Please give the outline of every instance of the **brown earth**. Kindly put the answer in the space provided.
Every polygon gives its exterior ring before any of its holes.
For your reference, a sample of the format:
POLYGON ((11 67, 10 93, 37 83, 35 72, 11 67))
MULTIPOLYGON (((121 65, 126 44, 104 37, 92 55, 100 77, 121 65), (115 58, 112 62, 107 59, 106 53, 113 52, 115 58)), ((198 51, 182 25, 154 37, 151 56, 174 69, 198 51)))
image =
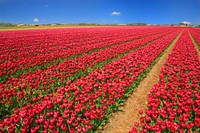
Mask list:
POLYGON ((131 96, 128 99, 125 103, 126 104, 122 107, 123 111, 114 113, 112 117, 110 119, 110 123, 106 124, 102 132, 103 133, 128 133, 133 127, 133 125, 134 123, 139 121, 139 116, 138 112, 141 108, 142 110, 146 109, 146 106, 148 94, 151 89, 152 89, 153 85, 157 83, 159 80, 159 74, 162 67, 166 61, 174 46, 176 42, 180 36, 180 33, 179 36, 171 43, 170 47, 167 48, 164 54, 157 63, 156 63, 148 74, 146 78, 143 79, 138 86, 131 96))

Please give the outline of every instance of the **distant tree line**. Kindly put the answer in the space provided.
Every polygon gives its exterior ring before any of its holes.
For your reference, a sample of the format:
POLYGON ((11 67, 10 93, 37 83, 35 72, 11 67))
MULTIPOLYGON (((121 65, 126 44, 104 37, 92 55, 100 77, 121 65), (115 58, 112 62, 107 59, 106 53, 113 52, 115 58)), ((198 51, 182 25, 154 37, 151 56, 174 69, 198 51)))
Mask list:
MULTIPOLYGON (((77 25, 112 25, 110 26, 114 25, 113 26, 117 25, 121 25, 123 24, 107 24, 99 23, 101 24, 97 23, 80 23, 77 25)), ((144 23, 138 23, 140 22, 136 23, 126 24, 123 25, 135 26, 146 26, 148 24, 144 23)))
POLYGON ((4 27, 15 26, 11 23, 5 22, 0 22, 0 27, 4 27))
POLYGON ((84 25, 82 26, 87 25, 85 26, 90 25, 99 25, 95 23, 80 23, 77 25, 84 25))
MULTIPOLYGON (((56 25, 73 25, 88 26, 94 26, 107 25, 111 26, 120 25, 135 26, 146 26, 149 24, 138 22, 134 22, 136 23, 122 24, 110 24, 96 23, 84 23, 72 24, 74 23, 68 24, 54 23, 55 26, 56 25)), ((17 26, 17 24, 13 24, 8 22, 0 22, 0 27, 6 27, 17 26)), ((174 24, 168 25, 170 24, 166 24, 162 26, 173 26, 178 24, 174 24)), ((182 22, 177 25, 186 25, 182 22)), ((200 25, 197 25, 194 27, 199 28, 200 28, 200 25)), ((44 25, 53 25, 53 24, 41 24, 44 25)), ((25 24, 23 24, 23 26, 28 26, 25 24)), ((40 25, 36 25, 34 26, 38 26, 40 25)), ((159 26, 158 24, 157 26, 159 26)), ((188 26, 187 24, 186 26, 188 26)))
POLYGON ((148 24, 144 23, 136 22, 138 23, 134 23, 128 24, 126 25, 135 26, 146 26, 148 24))

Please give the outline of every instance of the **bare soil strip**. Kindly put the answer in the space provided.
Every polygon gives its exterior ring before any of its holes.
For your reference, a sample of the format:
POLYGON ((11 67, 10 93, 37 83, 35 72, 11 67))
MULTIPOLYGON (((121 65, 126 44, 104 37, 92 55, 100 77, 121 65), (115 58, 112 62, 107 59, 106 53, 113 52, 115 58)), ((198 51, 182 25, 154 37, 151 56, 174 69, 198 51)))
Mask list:
POLYGON ((173 48, 174 47, 176 42, 180 36, 181 34, 178 35, 178 36, 165 51, 164 55, 160 58, 160 59, 153 67, 148 74, 147 77, 142 80, 136 89, 133 93, 128 99, 125 103, 126 104, 122 107, 123 111, 114 113, 112 117, 110 119, 110 123, 106 124, 102 132, 105 133, 128 133, 133 127, 133 125, 134 123, 139 121, 139 117, 138 112, 140 109, 146 109, 146 106, 148 94, 153 85, 159 81, 159 74, 162 67, 166 61, 173 48))
POLYGON ((190 37, 192 40, 196 49, 198 56, 199 60, 200 58, 200 52, 197 45, 199 44, 195 41, 195 40, 191 33, 189 32, 190 37))

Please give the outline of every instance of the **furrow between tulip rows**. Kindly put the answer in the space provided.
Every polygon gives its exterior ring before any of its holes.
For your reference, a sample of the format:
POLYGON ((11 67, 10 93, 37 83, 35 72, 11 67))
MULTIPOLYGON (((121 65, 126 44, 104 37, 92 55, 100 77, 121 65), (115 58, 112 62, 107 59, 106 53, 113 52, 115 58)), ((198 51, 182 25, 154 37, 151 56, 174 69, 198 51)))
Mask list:
POLYGON ((109 123, 101 130, 103 133, 127 133, 132 129, 133 125, 133 123, 139 121, 138 111, 142 109, 146 109, 146 105, 148 94, 150 90, 156 82, 157 84, 159 80, 159 74, 161 70, 162 67, 166 61, 168 56, 171 52, 175 44, 180 36, 182 31, 162 53, 152 64, 152 65, 148 67, 145 71, 147 74, 141 82, 139 82, 137 88, 133 87, 134 90, 132 90, 133 92, 128 93, 131 94, 125 102, 123 107, 122 105, 121 109, 122 111, 117 112, 113 114, 111 118, 109 123))
MULTIPOLYGON (((109 30, 108 32, 105 30, 96 29, 97 31, 87 31, 79 33, 77 35, 73 32, 68 36, 69 33, 61 32, 56 33, 56 35, 51 35, 52 33, 47 34, 47 37, 38 35, 39 36, 31 36, 31 38, 25 39, 19 40, 21 41, 16 42, 17 38, 12 38, 18 46, 17 49, 12 48, 13 42, 9 45, 7 44, 11 43, 8 41, 2 42, 2 46, 7 48, 2 48, 0 52, 1 52, 0 56, 1 60, 0 69, 0 82, 5 83, 9 77, 19 77, 27 72, 33 72, 40 69, 46 69, 51 66, 61 63, 66 60, 70 58, 74 58, 79 57, 88 52, 89 54, 96 51, 100 49, 108 48, 114 45, 125 42, 151 35, 163 32, 163 29, 157 29, 157 30, 150 28, 149 31, 143 29, 137 30, 128 30, 128 29, 124 31, 119 29, 117 30, 109 30), (78 38, 76 36, 84 38, 85 39, 79 39, 82 41, 77 41, 78 38), (88 33, 92 37, 93 39, 88 38, 88 33), (81 34, 86 33, 86 36, 81 34), (91 34, 94 32, 96 33, 93 35, 91 34), (97 38, 93 38, 94 35, 97 38), (41 42, 42 39, 45 42, 41 42)), ((168 31, 172 30, 174 29, 168 29, 168 31)), ((28 31, 31 32, 33 31, 28 31)), ((4 39, 7 40, 9 39, 4 39)))
POLYGON ((0 117, 1 119, 6 117, 13 113, 13 110, 16 108, 22 107, 29 103, 33 101, 35 102, 48 95, 53 92, 55 92, 60 87, 65 86, 67 82, 73 82, 82 76, 86 76, 94 70, 100 68, 114 60, 118 59, 125 55, 134 51, 135 50, 151 43, 151 42, 168 35, 171 34, 169 32, 153 35, 148 37, 124 44, 119 45, 97 52, 77 58, 73 60, 69 60, 57 66, 53 66, 48 69, 43 71, 39 70, 33 73, 28 73, 25 75, 18 78, 11 78, 4 84, 0 85, 1 90, 0 94, 1 94, 0 98, 1 102, 0 112, 1 116, 0 117))
POLYGON ((178 40, 173 50, 164 66, 161 71, 160 75, 160 79, 159 83, 155 84, 148 96, 148 101, 147 108, 144 112, 140 111, 141 117, 139 123, 135 123, 133 129, 129 133, 134 133, 141 132, 139 133, 152 132, 170 132, 174 133, 177 132, 182 133, 186 132, 191 133, 199 133, 200 129, 200 91, 199 93, 200 87, 200 61, 198 58, 197 52, 187 30, 186 29, 178 40))
POLYGON ((66 86, 59 88, 56 92, 46 96, 36 104, 32 103, 27 105, 20 109, 16 109, 13 114, 9 117, 4 119, 0 124, 0 128, 2 131, 7 130, 11 132, 38 132, 36 131, 45 132, 49 131, 56 132, 91 132, 96 131, 99 127, 104 125, 108 118, 111 113, 118 110, 120 105, 123 100, 121 99, 126 99, 129 94, 126 94, 133 88, 132 83, 136 84, 138 82, 144 77, 145 73, 141 75, 159 56, 168 46, 180 32, 178 29, 177 31, 152 43, 152 44, 124 56, 118 60, 114 61, 110 64, 105 65, 102 69, 97 69, 90 73, 88 76, 79 78, 77 81, 72 83, 68 82, 66 86))

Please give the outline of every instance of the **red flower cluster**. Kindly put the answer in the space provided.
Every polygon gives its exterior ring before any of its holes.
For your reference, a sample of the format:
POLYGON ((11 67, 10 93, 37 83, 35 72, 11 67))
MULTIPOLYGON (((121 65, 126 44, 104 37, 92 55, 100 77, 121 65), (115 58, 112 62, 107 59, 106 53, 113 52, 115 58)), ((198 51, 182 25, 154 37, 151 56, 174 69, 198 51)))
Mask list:
POLYGON ((92 50, 101 48, 120 43, 140 37, 147 35, 153 31, 162 32, 165 28, 158 28, 160 29, 153 28, 149 28, 147 32, 145 28, 131 29, 99 28, 89 29, 73 29, 49 30, 29 31, 7 32, 1 32, 0 35, 1 36, 0 41, 0 77, 4 75, 11 75, 15 74, 22 73, 26 70, 33 68, 37 66, 41 66, 55 61, 59 59, 63 59, 72 56, 88 52, 92 50))
POLYGON ((138 40, 124 44, 120 44, 104 50, 83 56, 79 58, 74 59, 65 61, 65 62, 56 66, 52 66, 48 68, 49 69, 43 71, 39 70, 33 73, 28 73, 18 78, 10 78, 6 83, 1 85, 0 100, 1 100, 4 108, 6 109, 6 107, 10 109, 14 106, 21 106, 16 104, 18 104, 25 105, 31 101, 33 100, 33 102, 37 101, 37 97, 43 96, 47 95, 52 92, 55 92, 58 87, 63 86, 67 83, 66 82, 70 79, 70 76, 74 76, 76 74, 81 71, 83 71, 87 68, 91 68, 95 65, 102 62, 106 61, 110 59, 115 58, 119 55, 146 44, 167 34, 172 31, 171 30, 166 32, 154 35, 138 40), (14 99, 18 101, 17 103, 13 102, 12 99, 14 99))
POLYGON ((189 30, 193 37, 194 37, 195 41, 197 41, 197 42, 200 49, 200 30, 198 29, 196 29, 192 28, 194 29, 189 29, 189 30))
MULTIPOLYGON (((2 132, 6 131, 11 132, 32 132, 30 133, 39 132, 71 132, 69 133, 80 132, 95 131, 98 127, 102 125, 105 117, 119 106, 117 104, 119 100, 123 99, 123 96, 134 81, 137 81, 139 75, 143 73, 159 56, 180 32, 179 28, 177 31, 156 41, 151 44, 144 47, 123 57, 116 61, 114 61, 101 69, 97 69, 90 73, 88 76, 79 78, 76 82, 73 83, 70 81, 67 82, 66 86, 60 88, 55 92, 48 95, 41 99, 41 97, 33 99, 33 103, 28 104, 21 108, 16 108, 14 112, 10 117, 3 119, 0 123, 0 131, 2 132)), ((153 39, 152 38, 148 39, 145 39, 137 44, 133 43, 124 44, 123 47, 119 46, 120 49, 113 47, 113 51, 117 52, 119 49, 118 53, 126 51, 141 45, 142 41, 143 45, 145 41, 148 42, 153 39)), ((62 72, 62 67, 58 66, 59 69, 54 69, 62 72)), ((22 87, 22 90, 27 89, 22 87)), ((105 51, 110 52, 109 49, 105 51)), ((115 58, 116 55, 113 53, 115 58)), ((113 58, 112 56, 108 58, 113 58)))
POLYGON ((148 132, 154 132, 158 133, 165 132, 169 132, 173 133, 178 132, 182 133, 186 132, 190 133, 191 132, 199 132, 200 126, 200 91, 199 93, 200 85, 200 62, 197 55, 197 52, 187 30, 185 30, 180 37, 177 42, 174 48, 167 61, 161 71, 160 75, 160 79, 159 83, 155 84, 148 96, 148 102, 147 106, 148 108, 145 113, 140 119, 140 124, 137 123, 130 133, 135 133, 139 132, 143 133, 148 132))

